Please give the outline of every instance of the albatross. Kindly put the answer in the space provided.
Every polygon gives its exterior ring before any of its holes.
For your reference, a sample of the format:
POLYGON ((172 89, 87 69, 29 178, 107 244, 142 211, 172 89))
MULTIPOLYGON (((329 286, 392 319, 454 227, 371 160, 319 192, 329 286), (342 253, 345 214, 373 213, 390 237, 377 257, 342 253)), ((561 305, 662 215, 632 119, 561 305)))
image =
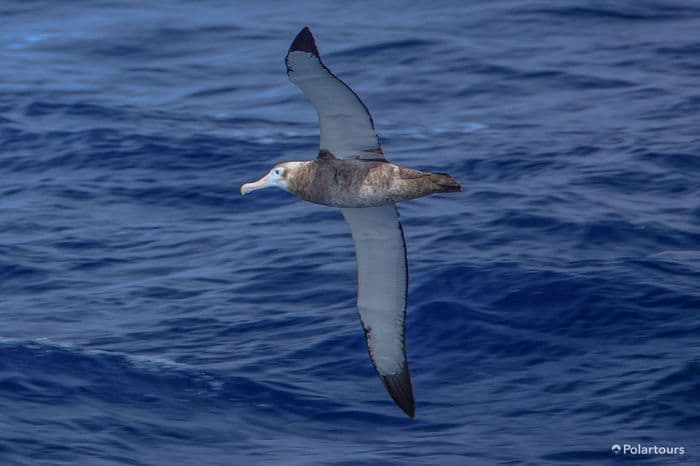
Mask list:
POLYGON ((381 146, 369 111, 354 91, 330 71, 322 61, 311 31, 306 26, 294 39, 285 58, 288 76, 310 101, 317 112, 320 128, 320 149, 315 160, 286 162, 275 165, 267 174, 257 181, 241 185, 241 195, 268 187, 281 188, 308 202, 339 208, 350 228, 356 251, 358 292, 357 307, 365 334, 370 359, 387 391, 395 402, 410 418, 415 419, 415 402, 406 353, 405 335, 408 280, 408 271, 405 241, 396 203, 436 193, 460 192, 461 187, 459 182, 447 174, 426 172, 399 166, 387 161, 381 146))

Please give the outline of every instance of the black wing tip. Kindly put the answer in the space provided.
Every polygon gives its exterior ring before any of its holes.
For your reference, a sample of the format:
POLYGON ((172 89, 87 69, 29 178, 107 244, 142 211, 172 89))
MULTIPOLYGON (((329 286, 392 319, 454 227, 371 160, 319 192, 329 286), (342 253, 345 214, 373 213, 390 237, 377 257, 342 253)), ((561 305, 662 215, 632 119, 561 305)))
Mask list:
POLYGON ((298 33, 291 45, 288 52, 289 53, 296 51, 311 53, 315 56, 320 59, 320 55, 316 45, 314 37, 311 32, 311 31, 307 25, 298 33))
POLYGON ((413 420, 415 420, 415 401, 413 393, 410 374, 406 366, 399 374, 380 375, 382 381, 387 391, 398 406, 413 420))

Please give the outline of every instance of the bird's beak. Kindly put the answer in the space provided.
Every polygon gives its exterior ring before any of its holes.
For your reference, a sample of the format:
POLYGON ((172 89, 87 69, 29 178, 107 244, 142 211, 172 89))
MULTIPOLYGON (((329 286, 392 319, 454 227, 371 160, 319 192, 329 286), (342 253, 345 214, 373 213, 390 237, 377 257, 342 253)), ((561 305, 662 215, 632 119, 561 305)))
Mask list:
POLYGON ((251 191, 265 188, 271 186, 271 176, 269 172, 268 174, 263 177, 257 181, 249 183, 246 183, 241 186, 241 194, 244 195, 251 191))

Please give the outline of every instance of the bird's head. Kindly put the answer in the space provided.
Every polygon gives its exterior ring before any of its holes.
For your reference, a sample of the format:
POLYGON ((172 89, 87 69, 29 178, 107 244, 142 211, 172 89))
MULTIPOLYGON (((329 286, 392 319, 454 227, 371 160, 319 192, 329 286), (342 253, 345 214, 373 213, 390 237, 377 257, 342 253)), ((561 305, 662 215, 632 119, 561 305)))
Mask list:
POLYGON ((295 179, 299 173, 299 169, 305 165, 305 162, 286 162, 275 165, 265 176, 254 182, 246 183, 241 186, 241 194, 243 195, 255 190, 271 187, 275 187, 290 191, 290 185, 295 179))

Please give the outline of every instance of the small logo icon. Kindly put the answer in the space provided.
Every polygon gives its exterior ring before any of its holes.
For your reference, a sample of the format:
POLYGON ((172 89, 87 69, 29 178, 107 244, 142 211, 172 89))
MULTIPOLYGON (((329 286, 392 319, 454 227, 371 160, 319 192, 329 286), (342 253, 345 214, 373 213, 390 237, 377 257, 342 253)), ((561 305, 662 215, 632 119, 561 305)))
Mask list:
POLYGON ((613 444, 611 448, 612 452, 616 455, 620 453, 622 449, 620 445, 616 444, 613 444))

